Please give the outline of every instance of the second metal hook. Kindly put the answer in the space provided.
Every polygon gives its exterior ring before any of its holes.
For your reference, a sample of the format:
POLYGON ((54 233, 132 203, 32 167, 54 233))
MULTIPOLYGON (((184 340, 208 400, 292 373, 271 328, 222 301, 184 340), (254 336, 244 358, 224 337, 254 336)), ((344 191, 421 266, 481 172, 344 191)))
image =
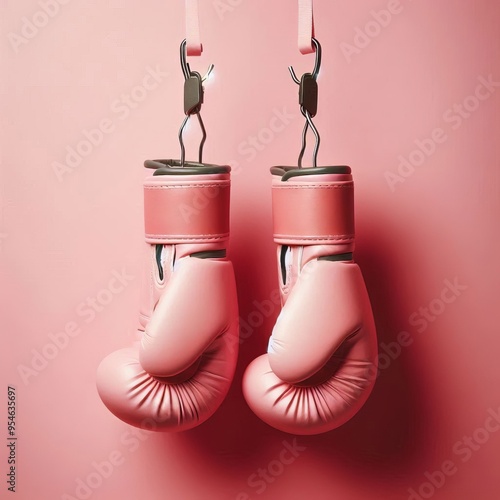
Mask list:
POLYGON ((202 138, 200 142, 198 158, 198 162, 202 164, 203 150, 207 135, 200 112, 204 96, 203 82, 208 78, 214 67, 212 63, 203 77, 197 71, 191 71, 189 64, 187 61, 186 38, 181 42, 180 49, 180 61, 185 80, 184 85, 184 109, 185 117, 180 127, 178 135, 181 151, 181 168, 185 163, 185 148, 183 140, 183 133, 189 119, 194 114, 197 116, 202 133, 202 138))
MULTIPOLYGON (((187 42, 185 38, 181 43, 180 48, 180 60, 181 66, 185 79, 187 80, 193 72, 191 72, 190 66, 187 60, 187 42)), ((214 68, 214 64, 210 64, 205 74, 202 78, 203 82, 209 77, 214 68)))
MULTIPOLYGON (((315 64, 312 72, 310 73, 315 80, 316 80, 319 73, 321 67, 322 51, 321 46, 318 40, 314 36, 311 40, 315 48, 315 64)), ((297 77, 295 72, 292 66, 289 66, 288 68, 294 82, 300 85, 300 81, 297 77)))
POLYGON ((317 77, 321 67, 321 44, 313 37, 312 42, 315 48, 316 55, 314 68, 312 73, 304 73, 299 81, 292 66, 288 68, 294 82, 299 85, 299 103, 301 111, 306 120, 302 134, 302 147, 299 154, 298 161, 298 167, 302 169, 302 161, 306 146, 306 142, 308 127, 312 130, 316 140, 313 152, 313 167, 317 167, 317 158, 320 142, 320 135, 312 120, 317 113, 318 93, 317 77))

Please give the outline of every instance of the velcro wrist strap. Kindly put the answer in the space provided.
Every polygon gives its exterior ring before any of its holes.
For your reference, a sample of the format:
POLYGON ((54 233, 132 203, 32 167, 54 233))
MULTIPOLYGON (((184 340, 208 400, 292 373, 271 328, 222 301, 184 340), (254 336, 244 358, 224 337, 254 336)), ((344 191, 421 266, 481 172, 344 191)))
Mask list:
POLYGON ((312 183, 278 182, 274 184, 272 189, 273 209, 273 229, 275 242, 279 244, 292 245, 343 244, 354 242, 354 188, 352 180, 345 182, 320 182, 312 183))
POLYGON ((229 236, 229 218, 230 180, 198 180, 177 178, 173 181, 171 176, 158 176, 147 179, 144 184, 145 235, 147 243, 156 244, 207 243, 227 240, 229 236))

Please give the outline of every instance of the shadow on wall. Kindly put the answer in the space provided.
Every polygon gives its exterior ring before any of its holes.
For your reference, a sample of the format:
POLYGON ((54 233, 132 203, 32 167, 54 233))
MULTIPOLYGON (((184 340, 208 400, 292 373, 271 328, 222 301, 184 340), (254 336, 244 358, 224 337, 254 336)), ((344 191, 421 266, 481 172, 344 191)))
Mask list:
POLYGON ((398 334, 408 327, 408 317, 411 311, 410 299, 404 292, 412 289, 412 294, 419 295, 418 286, 404 269, 411 262, 417 265, 421 256, 414 254, 416 247, 405 234, 406 243, 401 243, 387 221, 378 218, 379 227, 372 214, 369 221, 358 220, 355 258, 362 270, 371 301, 376 324, 379 348, 379 376, 371 396, 358 414, 340 428, 324 435, 314 436, 302 440, 311 446, 323 461, 334 460, 336 467, 355 477, 362 475, 366 482, 370 478, 376 483, 384 476, 411 477, 422 472, 418 464, 428 463, 434 444, 428 438, 432 425, 432 380, 426 380, 425 360, 418 360, 418 348, 413 344, 406 347, 398 346, 398 334))
MULTIPOLYGON (((375 484, 385 477, 397 477, 404 480, 403 485, 422 472, 418 464, 427 463, 432 452, 432 405, 435 398, 431 392, 432 380, 426 380, 425 360, 418 360, 418 348, 411 344, 388 361, 384 358, 381 372, 371 396, 359 413, 342 427, 328 433, 315 436, 300 436, 296 440, 307 449, 306 453, 327 470, 333 467, 336 473, 363 479, 368 488, 370 480, 375 484)), ((268 463, 277 444, 292 437, 270 427, 259 420, 246 405, 241 389, 242 376, 248 363, 266 350, 267 342, 279 310, 277 306, 275 311, 241 345, 236 376, 228 397, 215 415, 200 427, 179 435, 159 438, 159 447, 172 445, 177 440, 180 453, 198 457, 213 474, 241 476, 242 487, 256 464, 268 463)), ((407 238, 404 247, 394 244, 394 235, 388 223, 379 218, 380 227, 375 226, 372 217, 370 221, 358 220, 356 261, 360 264, 372 303, 377 329, 379 345, 395 342, 400 330, 406 326, 411 305, 402 290, 412 290, 418 295, 418 283, 411 282, 403 267, 408 261, 417 263, 420 256, 412 253, 412 242, 407 238)), ((267 297, 275 285, 271 282, 277 279, 274 244, 261 245, 263 231, 254 224, 241 223, 243 230, 236 241, 239 246, 232 251, 239 287, 240 315, 244 318, 253 310, 252 301, 257 297, 267 297), (270 276, 270 280, 260 278, 267 272, 270 276)))

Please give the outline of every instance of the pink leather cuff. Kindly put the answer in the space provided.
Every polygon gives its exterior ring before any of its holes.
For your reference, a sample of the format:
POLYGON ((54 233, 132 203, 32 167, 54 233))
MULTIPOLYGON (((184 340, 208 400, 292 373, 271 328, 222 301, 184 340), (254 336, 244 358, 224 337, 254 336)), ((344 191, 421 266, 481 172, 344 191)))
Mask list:
POLYGON ((307 182, 301 181, 297 178, 286 182, 274 181, 272 190, 274 241, 279 244, 295 245, 344 244, 354 242, 354 187, 352 181, 330 182, 307 182))
POLYGON ((214 179, 196 179, 197 176, 159 176, 147 178, 144 184, 144 197, 145 229, 146 243, 157 244, 204 243, 228 240, 229 234, 229 218, 230 184, 229 179, 219 175, 214 179))

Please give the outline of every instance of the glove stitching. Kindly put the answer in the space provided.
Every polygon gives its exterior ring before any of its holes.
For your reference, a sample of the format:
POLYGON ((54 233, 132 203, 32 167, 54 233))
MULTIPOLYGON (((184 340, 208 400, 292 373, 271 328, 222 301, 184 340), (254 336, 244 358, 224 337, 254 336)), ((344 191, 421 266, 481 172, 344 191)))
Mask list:
POLYGON ((324 236, 302 236, 292 235, 278 234, 274 234, 274 238, 282 238, 302 240, 310 241, 321 240, 334 240, 339 241, 350 240, 354 238, 354 235, 334 236, 330 237, 324 236))
POLYGON ((351 184, 347 184, 349 185, 331 185, 333 186, 326 185, 322 186, 314 185, 304 185, 284 186, 273 186, 273 189, 353 189, 355 185, 351 184))
POLYGON ((193 188, 197 188, 201 189, 212 188, 225 188, 231 186, 228 184, 221 184, 199 185, 188 184, 184 185, 164 185, 144 186, 144 189, 170 189, 193 188))
POLYGON ((177 235, 173 235, 153 234, 150 233, 146 234, 146 238, 158 238, 171 240, 169 241, 182 239, 184 241, 193 241, 201 239, 221 239, 229 237, 229 233, 225 233, 221 235, 210 235, 210 234, 188 237, 177 235))

